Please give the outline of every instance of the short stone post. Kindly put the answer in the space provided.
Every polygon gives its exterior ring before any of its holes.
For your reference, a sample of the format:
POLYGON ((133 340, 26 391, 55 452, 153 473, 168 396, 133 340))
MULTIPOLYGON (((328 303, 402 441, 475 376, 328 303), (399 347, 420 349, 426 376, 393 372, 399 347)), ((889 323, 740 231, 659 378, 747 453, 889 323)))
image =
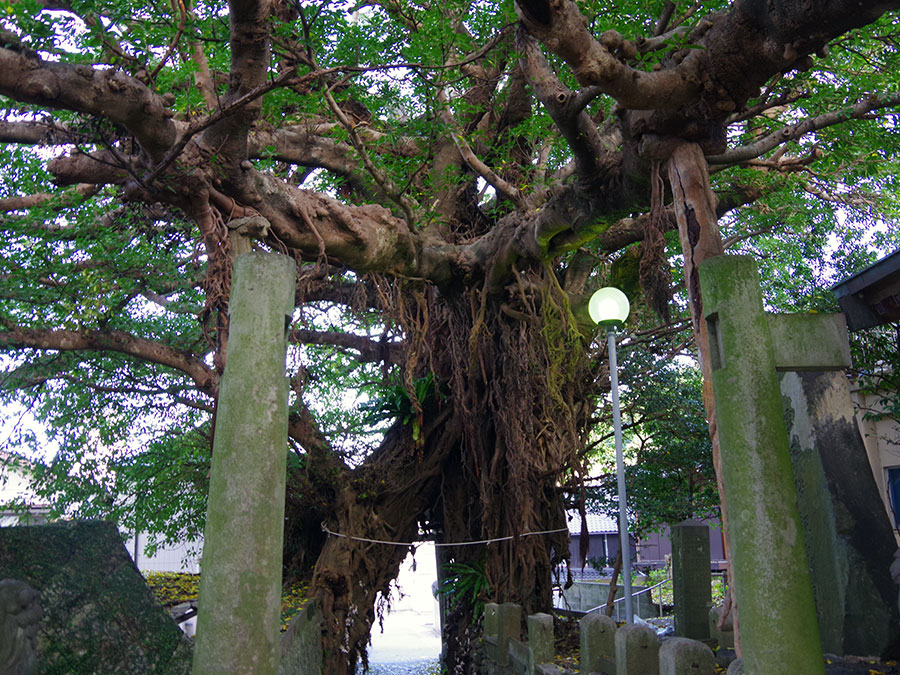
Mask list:
POLYGON ((499 674, 499 670, 506 674, 510 672, 514 675, 533 675, 535 671, 535 659, 534 652, 528 644, 512 637, 508 642, 508 662, 506 666, 498 669, 488 668, 486 672, 499 674))
POLYGON ((724 606, 713 606, 709 612, 709 625, 710 637, 716 640, 720 648, 734 650, 733 614, 729 612, 721 629, 718 628, 719 621, 724 611, 724 606))
POLYGON ((595 611, 584 616, 580 621, 580 672, 585 673, 598 673, 602 675, 616 675, 615 654, 616 654, 615 639, 617 624, 612 618, 595 611))
POLYGON ((707 260, 698 266, 709 335, 713 385, 717 415, 722 471, 728 509, 734 584, 739 615, 743 655, 749 672, 759 675, 779 675, 783 673, 824 674, 816 614, 797 501, 787 435, 768 321, 763 309, 758 273, 753 258, 738 256, 721 256, 707 260))
POLYGON ((285 376, 286 330, 293 309, 296 268, 293 259, 279 254, 249 253, 235 258, 230 304, 230 326, 226 369, 220 384, 202 564, 197 635, 193 664, 193 674, 248 673, 274 675, 278 670, 280 655, 280 616, 287 432, 288 383, 285 376))
POLYGON ((552 615, 544 613, 539 613, 527 616, 528 643, 533 652, 535 664, 546 663, 553 663, 555 659, 554 624, 552 615))
POLYGON ((639 624, 626 624, 617 630, 615 637, 615 649, 616 675, 659 675, 659 659, 660 641, 655 631, 647 625, 639 624))
POLYGON ((706 640, 710 638, 708 618, 711 602, 711 567, 709 537, 709 527, 698 520, 688 520, 671 527, 673 572, 674 627, 676 636, 685 637, 697 640, 706 640))
MULTIPOLYGON (((713 675, 716 666, 713 654, 709 647, 701 642, 687 638, 675 637, 664 642, 659 652, 659 675, 713 675)), ((801 673, 806 671, 781 671, 781 675, 791 672, 801 673)))
POLYGON ((487 656, 500 665, 506 666, 509 662, 509 639, 519 639, 521 631, 521 607, 513 603, 486 603, 485 610, 483 631, 487 656))
POLYGON ((726 675, 744 675, 743 659, 738 658, 729 665, 727 669, 726 675))

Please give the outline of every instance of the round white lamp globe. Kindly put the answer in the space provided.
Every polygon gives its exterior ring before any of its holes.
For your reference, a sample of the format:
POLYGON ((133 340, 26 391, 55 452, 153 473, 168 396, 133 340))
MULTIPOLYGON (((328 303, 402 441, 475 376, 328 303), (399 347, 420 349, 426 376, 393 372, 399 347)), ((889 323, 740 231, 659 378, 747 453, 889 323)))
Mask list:
POLYGON ((590 298, 588 310, 593 321, 600 325, 622 326, 629 315, 630 305, 626 295, 618 289, 613 287, 605 287, 596 291, 590 298))

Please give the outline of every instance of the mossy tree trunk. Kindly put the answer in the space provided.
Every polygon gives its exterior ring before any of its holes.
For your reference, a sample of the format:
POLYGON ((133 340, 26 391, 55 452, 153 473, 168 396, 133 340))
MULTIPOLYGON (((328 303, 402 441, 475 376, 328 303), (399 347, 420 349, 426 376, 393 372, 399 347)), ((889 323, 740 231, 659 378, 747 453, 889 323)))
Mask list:
MULTIPOLYGON (((703 314, 703 302, 697 267, 704 260, 724 254, 724 244, 719 230, 716 209, 717 199, 710 186, 709 169, 700 145, 684 143, 677 146, 668 160, 668 176, 673 195, 673 202, 684 259, 684 276, 687 289, 693 334, 703 378, 702 396, 707 418, 720 503, 721 520, 725 534, 724 545, 725 558, 729 559, 727 503, 722 475, 720 450, 712 385, 712 368, 707 326, 703 314)), ((736 650, 740 655, 740 639, 738 617, 733 591, 730 584, 726 604, 733 617, 736 650)))
MULTIPOLYGON (((579 459, 593 406, 591 393, 597 384, 585 351, 592 329, 578 324, 555 277, 541 267, 522 272, 519 284, 494 292, 482 288, 453 296, 430 295, 415 314, 430 317, 418 326, 421 350, 419 376, 432 371, 438 384, 435 396, 422 404, 424 425, 419 441, 413 439, 410 426, 395 426, 381 450, 370 460, 372 485, 365 468, 338 489, 332 522, 340 533, 383 541, 413 541, 421 527, 440 528, 445 542, 491 542, 447 547, 446 559, 484 570, 489 590, 488 600, 520 603, 527 614, 552 608, 552 572, 568 554, 568 536, 558 478, 579 459)), ((326 672, 332 675, 351 673, 355 659, 362 658, 369 631, 375 620, 377 591, 385 592, 407 552, 406 548, 331 536, 320 554, 314 584, 325 614, 326 672)), ((475 621, 473 597, 455 597, 444 637, 453 672, 470 672, 472 668, 471 629, 475 621)))

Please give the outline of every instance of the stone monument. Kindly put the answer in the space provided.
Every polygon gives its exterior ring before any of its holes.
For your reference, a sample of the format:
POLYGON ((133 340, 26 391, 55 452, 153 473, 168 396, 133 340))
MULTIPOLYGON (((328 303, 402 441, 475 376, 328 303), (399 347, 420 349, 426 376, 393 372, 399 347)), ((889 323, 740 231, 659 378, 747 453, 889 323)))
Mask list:
POLYGON ((192 641, 178 627, 156 598, 132 560, 114 523, 103 521, 69 521, 41 525, 0 528, 0 579, 17 579, 0 591, 0 604, 7 608, 7 626, 9 602, 18 603, 21 610, 13 614, 21 629, 20 637, 35 636, 39 673, 165 673, 169 675, 186 675, 190 672, 192 641), (41 616, 38 624, 33 623, 38 614, 34 593, 39 593, 41 616), (26 592, 24 583, 34 591, 26 592))
POLYGON ((0 582, 0 671, 5 675, 32 675, 37 672, 38 663, 37 644, 37 634, 42 614, 38 599, 39 594, 27 584, 19 580, 3 578, 0 582))

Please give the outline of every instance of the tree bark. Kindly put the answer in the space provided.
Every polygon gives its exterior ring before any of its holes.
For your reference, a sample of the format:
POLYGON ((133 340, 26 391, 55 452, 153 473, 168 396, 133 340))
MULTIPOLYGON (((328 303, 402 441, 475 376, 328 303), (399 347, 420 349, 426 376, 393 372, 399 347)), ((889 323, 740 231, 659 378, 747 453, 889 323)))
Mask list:
MULTIPOLYGON (((692 321, 692 328, 703 379, 702 397, 707 416, 719 497, 722 525, 725 532, 725 556, 730 565, 727 501, 722 476, 720 451, 712 386, 710 353, 706 323, 703 319, 703 304, 697 267, 704 260, 724 254, 724 245, 718 226, 716 210, 716 198, 710 186, 708 164, 699 145, 684 143, 675 147, 668 161, 668 175, 672 191, 677 224, 684 257, 684 272, 692 321)), ((740 655, 740 641, 737 617, 737 606, 734 600, 732 587, 728 586, 729 600, 726 604, 733 614, 736 650, 740 655)))
MULTIPOLYGON (((373 460, 372 466, 344 475, 332 509, 333 517, 329 522, 336 534, 329 535, 317 560, 312 592, 321 604, 325 623, 323 627, 324 675, 353 675, 360 660, 367 666, 366 647, 375 620, 378 596, 386 597, 409 548, 396 543, 418 540, 418 524, 424 513, 437 499, 441 482, 440 469, 449 451, 448 445, 458 436, 452 424, 441 423, 438 429, 424 431, 428 439, 419 459, 415 459, 417 450, 408 429, 398 424, 389 431, 378 457, 373 460)), ((446 422, 447 418, 430 409, 434 416, 446 422)))
MULTIPOLYGON (((610 581, 607 600, 604 611, 607 616, 612 617, 614 610, 614 604, 615 598, 618 588, 618 577, 621 571, 623 562, 622 549, 620 544, 610 581)), ((621 528, 620 530, 620 543, 621 541, 621 528)))

